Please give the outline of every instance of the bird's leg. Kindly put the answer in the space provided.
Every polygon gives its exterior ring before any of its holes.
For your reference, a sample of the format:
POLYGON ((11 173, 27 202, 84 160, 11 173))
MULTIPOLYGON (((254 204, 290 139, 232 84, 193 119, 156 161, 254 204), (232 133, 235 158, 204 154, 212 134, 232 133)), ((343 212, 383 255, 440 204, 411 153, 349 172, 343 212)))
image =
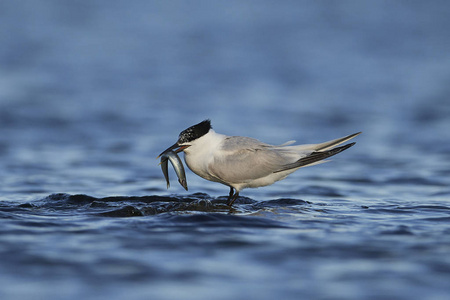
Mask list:
POLYGON ((233 195, 234 194, 233 187, 230 187, 230 190, 229 195, 227 199, 227 204, 231 199, 231 198, 233 195))
POLYGON ((227 205, 231 207, 235 201, 238 197, 239 196, 239 192, 237 191, 233 194, 235 195, 231 195, 232 194, 230 190, 230 195, 230 196, 227 201, 227 205))
POLYGON ((233 187, 230 187, 230 190, 229 195, 227 199, 227 205, 229 205, 229 204, 232 199, 234 194, 234 190, 233 187))

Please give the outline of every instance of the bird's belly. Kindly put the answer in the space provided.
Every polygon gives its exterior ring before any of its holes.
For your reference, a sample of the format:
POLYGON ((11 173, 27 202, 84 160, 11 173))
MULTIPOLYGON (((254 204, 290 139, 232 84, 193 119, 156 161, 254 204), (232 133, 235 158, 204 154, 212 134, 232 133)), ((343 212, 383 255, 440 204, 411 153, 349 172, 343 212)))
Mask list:
POLYGON ((245 182, 234 184, 233 185, 236 189, 241 190, 247 188, 256 188, 270 185, 278 181, 285 179, 288 175, 292 173, 293 172, 280 172, 278 173, 274 173, 267 175, 267 176, 255 179, 249 180, 245 182))
POLYGON ((283 179, 286 178, 287 174, 285 175, 273 173, 269 175, 261 178, 255 179, 250 181, 245 184, 245 187, 251 188, 255 188, 269 185, 273 184, 275 182, 283 179))

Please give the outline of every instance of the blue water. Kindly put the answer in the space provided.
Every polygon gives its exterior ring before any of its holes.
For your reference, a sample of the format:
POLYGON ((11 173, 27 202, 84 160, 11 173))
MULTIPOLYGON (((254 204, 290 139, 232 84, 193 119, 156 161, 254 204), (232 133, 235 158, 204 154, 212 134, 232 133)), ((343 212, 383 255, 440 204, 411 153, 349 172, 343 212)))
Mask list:
POLYGON ((1 1, 0 12, 0 299, 444 299, 450 294, 450 29, 449 1, 60 1, 1 1), (187 170, 188 192, 184 191, 171 170, 172 185, 168 191, 156 155, 175 142, 180 131, 209 117, 217 133, 251 136, 276 145, 295 138, 300 143, 318 143, 363 130, 354 147, 334 157, 330 163, 302 169, 270 187, 244 190, 231 211, 225 204, 228 187, 203 180, 187 170))

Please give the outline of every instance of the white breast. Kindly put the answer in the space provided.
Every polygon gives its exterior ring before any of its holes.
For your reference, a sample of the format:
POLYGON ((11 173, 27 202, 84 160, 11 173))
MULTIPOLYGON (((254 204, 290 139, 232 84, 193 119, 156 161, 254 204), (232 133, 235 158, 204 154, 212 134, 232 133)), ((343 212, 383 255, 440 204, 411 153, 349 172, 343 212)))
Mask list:
POLYGON ((210 181, 221 182, 219 179, 210 174, 208 166, 214 158, 214 153, 218 153, 216 152, 219 151, 221 143, 226 136, 218 133, 211 129, 208 133, 192 142, 190 147, 189 147, 184 150, 185 154, 185 161, 190 170, 199 176, 210 181))

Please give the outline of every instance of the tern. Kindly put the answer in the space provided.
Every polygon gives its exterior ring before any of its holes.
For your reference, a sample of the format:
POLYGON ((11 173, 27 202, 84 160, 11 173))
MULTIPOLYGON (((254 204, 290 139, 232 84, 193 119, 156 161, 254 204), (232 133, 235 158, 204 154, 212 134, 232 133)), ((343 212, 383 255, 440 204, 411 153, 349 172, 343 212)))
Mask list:
POLYGON ((224 184, 230 188, 227 205, 231 206, 238 197, 241 190, 248 188, 255 188, 270 185, 286 177, 300 168, 326 162, 326 158, 333 156, 349 148, 356 143, 350 143, 342 146, 336 147, 362 133, 359 132, 337 139, 318 144, 292 145, 295 141, 291 141, 281 145, 271 145, 250 137, 236 136, 229 136, 217 133, 212 129, 211 121, 207 119, 182 131, 179 135, 177 142, 161 153, 160 157, 170 151, 184 152, 185 161, 190 170, 199 176, 207 180, 224 184))

